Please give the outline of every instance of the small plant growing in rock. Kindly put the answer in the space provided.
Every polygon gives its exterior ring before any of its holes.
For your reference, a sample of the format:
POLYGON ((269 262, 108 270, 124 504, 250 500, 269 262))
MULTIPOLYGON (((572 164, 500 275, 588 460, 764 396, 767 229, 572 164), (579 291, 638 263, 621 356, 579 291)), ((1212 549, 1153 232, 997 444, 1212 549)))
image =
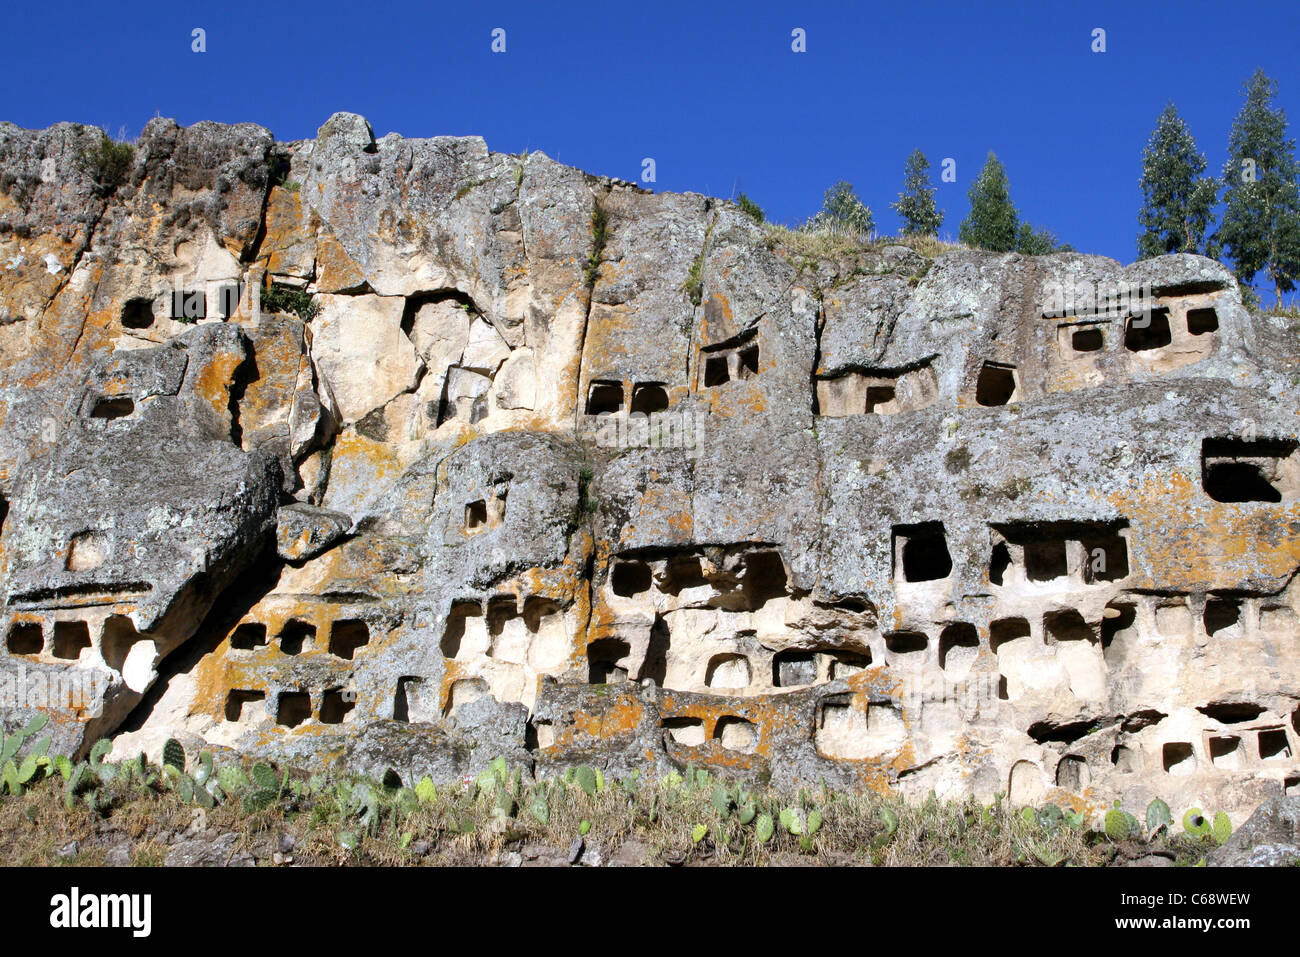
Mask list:
POLYGON ((83 167, 99 186, 102 193, 106 195, 113 193, 127 180, 134 157, 135 146, 131 143, 115 141, 105 131, 100 131, 100 136, 93 146, 85 149, 81 157, 83 167))
POLYGON ((703 274, 706 255, 714 224, 712 222, 706 227, 703 247, 697 257, 693 261, 681 288, 693 306, 699 306, 702 300, 703 284, 703 274))
POLYGON ((588 291, 593 289, 599 274, 600 265, 603 261, 603 254, 607 239, 608 217, 604 207, 597 201, 593 206, 591 221, 591 244, 587 261, 584 272, 584 280, 588 291))
POLYGON ((295 289, 281 284, 272 284, 261 293, 261 309, 271 313, 294 314, 307 323, 318 314, 319 308, 312 296, 304 290, 295 289))
POLYGON ((596 500, 590 493, 590 487, 594 475, 594 471, 591 465, 584 463, 580 468, 578 478, 578 500, 572 522, 575 526, 587 517, 595 513, 598 506, 596 500))
POLYGON ((762 224, 765 219, 765 215, 760 206, 743 192, 738 195, 736 202, 742 211, 756 222, 762 224))

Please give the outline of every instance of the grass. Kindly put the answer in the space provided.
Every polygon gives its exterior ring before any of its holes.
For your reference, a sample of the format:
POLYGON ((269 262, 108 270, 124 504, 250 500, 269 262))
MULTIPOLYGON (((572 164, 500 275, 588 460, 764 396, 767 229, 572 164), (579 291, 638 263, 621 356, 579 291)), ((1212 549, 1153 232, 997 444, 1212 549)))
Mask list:
POLYGON ((1296 303, 1285 307, 1279 307, 1275 306, 1261 310, 1261 314, 1266 316, 1300 320, 1300 303, 1296 303))
POLYGON ((834 260, 851 258, 892 245, 906 246, 928 259, 933 259, 946 253, 967 248, 961 244, 939 239, 934 236, 873 236, 867 239, 861 238, 857 233, 829 224, 814 228, 791 228, 778 224, 764 224, 767 231, 766 244, 773 250, 782 249, 799 257, 834 260))
POLYGON ((736 203, 745 214, 749 216, 757 223, 763 223, 765 220, 765 214, 759 205, 743 192, 737 196, 736 203))
POLYGON ((769 839, 760 841, 757 816, 743 824, 735 802, 719 801, 719 793, 736 797, 736 787, 697 770, 658 781, 607 781, 599 788, 556 779, 529 784, 512 775, 488 771, 473 783, 398 791, 391 783, 370 820, 359 816, 349 796, 365 786, 380 794, 382 784, 349 779, 298 796, 287 794, 267 807, 251 811, 235 799, 205 811, 182 802, 175 792, 156 786, 105 784, 96 809, 65 803, 59 778, 41 780, 21 794, 0 800, 0 866, 100 865, 107 862, 109 849, 126 847, 132 865, 158 866, 177 841, 237 833, 236 852, 250 853, 261 863, 290 863, 274 853, 289 836, 294 864, 479 865, 501 862, 504 853, 528 851, 562 863, 577 837, 606 858, 623 847, 630 861, 649 864, 765 865, 795 862, 825 864, 1018 866, 1104 865, 1154 853, 1184 865, 1197 864, 1215 844, 1212 838, 1160 830, 1155 836, 1113 841, 1094 829, 1062 823, 1060 812, 1018 813, 1000 800, 991 805, 930 799, 912 804, 872 793, 808 789, 758 789, 737 799, 752 802, 754 814, 779 820, 784 809, 795 809, 805 823, 821 815, 820 829, 801 837, 776 822, 769 839))
POLYGON ((578 500, 571 523, 575 527, 587 518, 595 513, 597 509, 597 502, 591 494, 590 486, 594 476, 594 470, 590 464, 585 463, 580 467, 578 486, 578 500))
POLYGON ((481 178, 467 183, 461 186, 456 192, 453 197, 453 201, 457 201, 463 198, 473 190, 487 182, 488 178, 481 178))
POLYGON ((960 243, 942 239, 935 236, 918 235, 914 236, 884 237, 877 240, 879 245, 904 245, 928 259, 934 259, 947 253, 970 248, 960 243))
POLYGON ((699 306, 702 299, 703 283, 703 272, 708 246, 714 226, 714 222, 710 222, 705 231, 704 241, 700 252, 693 262, 683 283, 681 288, 693 306, 699 306))

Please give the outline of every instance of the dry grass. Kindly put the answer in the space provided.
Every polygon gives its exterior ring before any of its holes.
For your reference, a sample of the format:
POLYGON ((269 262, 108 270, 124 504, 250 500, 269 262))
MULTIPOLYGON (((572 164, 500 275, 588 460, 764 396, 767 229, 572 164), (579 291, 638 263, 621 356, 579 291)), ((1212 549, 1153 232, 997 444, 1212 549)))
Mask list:
POLYGON ((1300 320, 1300 304, 1294 304, 1283 307, 1274 306, 1261 310, 1261 314, 1266 316, 1300 320))
POLYGON ((778 224, 764 224, 767 248, 786 252, 792 256, 821 260, 853 259, 891 245, 907 246, 926 258, 933 259, 945 253, 966 248, 962 244, 932 236, 873 236, 866 239, 855 233, 829 226, 812 229, 794 229, 778 224))
POLYGON ((959 242, 946 238, 941 239, 936 236, 901 236, 899 237, 885 237, 877 240, 880 245, 896 244, 906 246, 927 258, 932 259, 949 252, 964 250, 971 248, 959 242))
POLYGON ((286 838, 295 846, 282 863, 327 865, 498 864, 519 852, 554 863, 565 863, 577 838, 606 857, 626 845, 635 861, 654 864, 761 865, 787 863, 889 865, 1098 865, 1155 851, 1194 864, 1210 846, 1183 836, 1114 844, 1093 830, 1028 821, 1001 803, 927 801, 911 804, 873 794, 810 789, 754 791, 755 812, 777 819, 785 807, 821 813, 821 829, 802 840, 778 824, 768 842, 760 841, 755 822, 742 823, 734 805, 723 814, 715 804, 715 789, 736 790, 708 776, 693 783, 674 776, 660 783, 610 783, 594 794, 559 781, 442 788, 433 799, 400 805, 391 791, 382 803, 382 811, 367 827, 333 784, 297 801, 288 796, 263 811, 245 812, 237 800, 204 811, 182 803, 173 793, 139 786, 115 792, 108 787, 97 812, 80 805, 67 809, 58 779, 42 781, 18 797, 0 799, 0 865, 108 864, 111 849, 120 862, 124 846, 133 866, 158 866, 177 842, 237 833, 235 849, 269 865, 286 838), (539 794, 546 800, 545 823, 531 811, 539 794))

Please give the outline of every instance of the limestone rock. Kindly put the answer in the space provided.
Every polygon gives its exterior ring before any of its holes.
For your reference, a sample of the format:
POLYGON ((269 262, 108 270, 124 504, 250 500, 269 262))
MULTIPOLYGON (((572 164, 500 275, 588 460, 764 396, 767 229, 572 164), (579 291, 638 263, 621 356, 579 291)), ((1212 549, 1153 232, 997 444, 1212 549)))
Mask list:
POLYGON ((303 503, 292 503, 281 507, 277 512, 277 553, 287 561, 303 561, 314 557, 333 545, 351 528, 352 522, 347 515, 303 503))
POLYGON ((412 343, 400 328, 404 301, 401 297, 359 296, 321 296, 321 314, 315 321, 316 330, 312 342, 313 360, 325 379, 337 403, 342 425, 353 424, 401 393, 414 388, 423 367, 412 343))
MULTIPOLYGON (((694 766, 748 778, 1040 804, 1049 801, 1099 814, 1116 802, 1139 816, 1150 800, 1226 810, 1237 822, 1266 800, 1300 787, 1300 445, 1294 390, 1300 359, 1289 320, 1248 312, 1229 270, 1207 258, 1177 254, 1130 265, 1077 252, 1034 258, 954 247, 930 256, 888 241, 854 247, 768 230, 720 199, 649 192, 532 155, 494 154, 480 137, 381 138, 356 114, 335 114, 313 139, 284 145, 259 126, 153 122, 117 171, 89 162, 101 136, 71 123, 36 132, 0 124, 0 560, 4 584, 0 671, 74 683, 80 702, 27 701, 54 716, 55 747, 80 748, 142 706, 114 749, 156 751, 167 737, 301 766, 459 779, 498 755, 543 777, 584 762, 616 774, 694 766), (173 315, 175 291, 203 315, 173 315), (257 306, 274 288, 280 312, 257 306)), ((1227 847, 1295 843, 1243 828, 1227 847)))

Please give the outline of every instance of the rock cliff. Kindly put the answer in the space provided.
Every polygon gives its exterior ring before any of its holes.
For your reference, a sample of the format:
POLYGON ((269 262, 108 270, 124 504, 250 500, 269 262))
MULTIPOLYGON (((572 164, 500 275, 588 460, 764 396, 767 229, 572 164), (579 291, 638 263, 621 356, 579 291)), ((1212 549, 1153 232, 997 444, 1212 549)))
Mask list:
POLYGON ((582 762, 617 773, 695 764, 742 777, 1077 805, 1144 807, 1151 797, 1245 813, 1275 793, 1300 793, 1300 475, 1297 342, 1288 320, 1248 314, 1230 272, 1210 259, 1171 255, 1125 267, 1109 258, 819 243, 758 225, 731 203, 692 194, 655 194, 531 155, 494 154, 479 137, 375 138, 364 118, 336 113, 313 140, 282 144, 258 126, 150 122, 121 172, 95 161, 99 132, 65 123, 40 132, 0 124, 0 496, 6 723, 46 709, 59 746, 75 752, 114 732, 117 753, 158 752, 165 737, 311 767, 461 778, 499 755, 539 776, 582 762))

